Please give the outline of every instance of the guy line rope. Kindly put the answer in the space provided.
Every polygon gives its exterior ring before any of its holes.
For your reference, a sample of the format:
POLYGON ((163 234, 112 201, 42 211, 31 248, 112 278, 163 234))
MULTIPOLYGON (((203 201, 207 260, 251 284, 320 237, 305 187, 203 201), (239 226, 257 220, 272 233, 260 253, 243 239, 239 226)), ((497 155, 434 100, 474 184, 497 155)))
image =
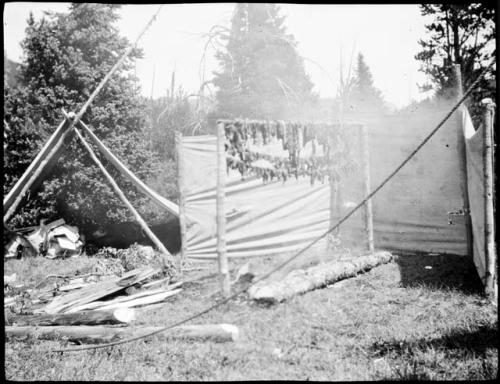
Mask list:
POLYGON ((46 350, 46 352, 75 352, 110 347, 128 343, 149 337, 183 324, 200 317, 214 309, 219 307, 240 295, 259 282, 267 278, 284 267, 318 242, 336 229, 356 212, 360 208, 389 182, 416 154, 435 134, 468 97, 495 62, 495 57, 491 62, 483 71, 451 109, 439 123, 423 140, 401 164, 392 172, 369 194, 348 213, 333 226, 294 255, 253 282, 248 286, 236 292, 230 296, 211 306, 199 312, 184 319, 155 331, 147 334, 118 341, 97 345, 86 346, 73 348, 53 349, 46 350))

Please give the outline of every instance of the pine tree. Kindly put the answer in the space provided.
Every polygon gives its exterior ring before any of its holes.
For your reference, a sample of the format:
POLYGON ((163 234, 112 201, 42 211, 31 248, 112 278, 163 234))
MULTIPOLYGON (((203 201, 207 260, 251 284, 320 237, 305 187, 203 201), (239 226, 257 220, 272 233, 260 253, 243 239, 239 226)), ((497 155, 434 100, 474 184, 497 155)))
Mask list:
MULTIPOLYGON (((464 91, 473 83, 495 55, 495 37, 496 31, 494 2, 486 2, 482 3, 460 4, 425 4, 420 6, 422 16, 432 16, 432 22, 426 25, 427 37, 418 41, 423 49, 414 57, 421 62, 421 71, 428 75, 430 82, 420 87, 424 90, 434 89, 437 96, 441 96, 446 98, 454 96, 455 88, 452 65, 459 64, 461 68, 461 74, 464 91)), ((478 104, 483 97, 494 97, 496 88, 495 83, 495 68, 494 66, 480 83, 479 87, 468 102, 468 106, 472 109, 473 117, 481 114, 478 104)))
POLYGON ((227 43, 224 51, 219 51, 216 56, 221 66, 221 72, 215 73, 214 84, 218 87, 217 98, 219 116, 279 119, 297 116, 301 108, 305 108, 307 103, 315 102, 315 97, 312 92, 313 85, 305 71, 302 58, 296 52, 297 44, 292 34, 287 34, 284 25, 284 17, 279 15, 279 7, 274 4, 244 4, 238 3, 233 14, 229 36, 225 36, 227 43))
POLYGON ((373 81, 373 77, 363 55, 359 52, 355 74, 354 83, 347 102, 348 107, 345 111, 345 115, 356 116, 376 116, 387 112, 387 107, 380 90, 375 87, 373 81))
MULTIPOLYGON (((4 194, 10 189, 34 157, 42 145, 63 119, 61 108, 71 111, 78 111, 91 93, 129 45, 128 40, 120 36, 114 24, 118 17, 116 5, 77 3, 71 5, 69 13, 50 13, 37 21, 30 15, 23 44, 24 59, 20 66, 20 83, 17 89, 5 91, 4 115, 14 133, 9 137, 8 150, 4 157, 5 174, 4 194)), ((61 217, 79 226, 103 224, 129 220, 130 216, 78 140, 74 139, 66 149, 50 176, 45 182, 36 196, 31 196, 30 202, 11 220, 14 226, 36 224, 41 217, 49 219, 61 217)), ((90 126, 98 137, 134 172, 141 178, 146 179, 156 171, 157 159, 148 149, 142 130, 145 123, 144 102, 140 97, 131 72, 133 60, 141 56, 140 50, 134 50, 122 68, 109 81, 88 109, 82 120, 90 126)), ((133 205, 141 210, 146 200, 127 181, 123 180, 116 170, 104 161, 106 167, 126 192, 133 205)))

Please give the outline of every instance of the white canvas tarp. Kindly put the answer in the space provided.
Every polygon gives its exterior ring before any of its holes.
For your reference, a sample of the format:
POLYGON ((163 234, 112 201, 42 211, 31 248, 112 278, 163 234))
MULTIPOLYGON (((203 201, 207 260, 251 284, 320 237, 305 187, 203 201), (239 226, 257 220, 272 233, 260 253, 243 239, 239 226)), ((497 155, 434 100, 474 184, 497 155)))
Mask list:
POLYGON ((483 169, 484 165, 483 150, 484 146, 483 137, 483 128, 482 124, 476 132, 474 129, 473 124, 467 109, 463 109, 463 124, 466 143, 467 167, 469 201, 473 235, 473 260, 480 277, 484 284, 485 270, 485 251, 484 247, 485 241, 484 215, 485 209, 483 169))
MULTIPOLYGON (((463 208, 461 185, 463 181, 459 167, 457 131, 460 127, 456 119, 451 119, 403 169, 373 198, 375 247, 381 248, 411 250, 466 255, 467 251, 464 219, 459 216, 450 217, 450 213, 463 208)), ((317 182, 312 186, 308 177, 296 179, 292 177, 285 182, 275 180, 265 184, 254 176, 241 181, 239 174, 230 172, 226 187, 226 239, 228 256, 233 257, 266 255, 301 248, 326 231, 329 226, 330 187, 326 178, 324 185, 317 182)), ((216 175, 216 139, 213 135, 182 138, 184 162, 186 166, 185 183, 187 226, 187 256, 193 258, 216 258, 216 222, 215 199, 216 175)), ((414 121, 409 121, 407 116, 394 116, 368 123, 371 163, 371 180, 373 189, 401 163, 436 125, 444 114, 440 110, 424 115, 416 113, 414 121)), ((353 175, 342 180, 341 206, 343 215, 363 198, 362 172, 359 166, 353 175)), ((362 209, 343 225, 341 231, 348 231, 363 236, 362 209)), ((365 237, 359 237, 361 243, 365 237)))

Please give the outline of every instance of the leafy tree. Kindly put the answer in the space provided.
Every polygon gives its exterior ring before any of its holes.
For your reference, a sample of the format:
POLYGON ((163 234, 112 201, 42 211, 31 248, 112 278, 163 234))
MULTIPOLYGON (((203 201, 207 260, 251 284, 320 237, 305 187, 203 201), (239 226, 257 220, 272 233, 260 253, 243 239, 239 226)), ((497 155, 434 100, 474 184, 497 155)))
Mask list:
POLYGON ((345 113, 349 115, 359 116, 376 115, 387 112, 387 107, 380 90, 375 87, 373 81, 373 77, 363 55, 359 52, 357 59, 357 63, 352 87, 348 96, 348 107, 345 113))
MULTIPOLYGON (((48 13, 37 22, 30 14, 23 43, 24 59, 20 66, 20 83, 17 89, 5 89, 4 115, 13 133, 8 139, 8 150, 4 156, 5 177, 4 194, 10 189, 34 157, 43 143, 63 119, 61 108, 71 111, 78 111, 99 82, 104 77, 130 44, 127 39, 120 36, 114 24, 118 17, 118 5, 75 3, 70 6, 69 13, 48 13)), ((30 202, 11 220, 14 226, 34 224, 42 217, 51 219, 63 216, 68 220, 82 227, 129 220, 130 216, 78 140, 74 139, 68 146, 50 176, 45 182, 36 196, 32 196, 30 202)), ((120 70, 109 81, 88 109, 83 119, 100 139, 140 178, 146 179, 157 171, 158 159, 148 148, 143 132, 145 121, 145 105, 138 92, 131 69, 134 60, 143 54, 138 50, 134 50, 120 70)), ((102 158, 104 164, 126 193, 134 206, 142 210, 146 200, 102 158)))
MULTIPOLYGON (((421 70, 429 76, 430 82, 422 86, 423 90, 436 89, 436 96, 453 97, 455 88, 452 70, 452 64, 459 64, 461 68, 461 74, 464 91, 473 83, 495 55, 495 36, 496 32, 495 19, 495 8, 493 2, 484 2, 482 3, 446 4, 425 4, 420 6, 422 16, 432 16, 432 22, 426 25, 427 37, 418 41, 423 49, 414 57, 422 63, 421 70)), ((477 116, 478 102, 485 97, 494 97, 495 92, 494 67, 481 82, 469 105, 473 114, 477 116)))
POLYGON ((213 82, 218 89, 216 96, 218 105, 217 112, 219 116, 232 117, 267 118, 271 119, 292 118, 308 103, 314 102, 315 98, 312 92, 313 85, 305 71, 302 58, 297 54, 295 41, 293 35, 287 33, 284 24, 284 17, 279 15, 279 8, 276 4, 238 3, 233 14, 230 32, 220 37, 227 43, 224 51, 219 51, 216 55, 222 70, 216 73, 213 82))

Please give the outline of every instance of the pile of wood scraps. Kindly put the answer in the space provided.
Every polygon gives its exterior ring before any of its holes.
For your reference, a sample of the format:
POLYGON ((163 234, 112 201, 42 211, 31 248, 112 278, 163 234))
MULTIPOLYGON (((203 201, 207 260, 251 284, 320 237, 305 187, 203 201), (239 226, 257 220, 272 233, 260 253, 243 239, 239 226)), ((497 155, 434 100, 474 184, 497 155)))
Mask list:
POLYGON ((14 230, 13 229, 10 240, 5 247, 4 252, 4 258, 10 258, 31 257, 41 255, 49 258, 77 256, 82 253, 84 243, 77 227, 67 225, 63 219, 58 219, 46 225, 43 219, 38 226, 14 230))
MULTIPOLYGON (((19 311, 19 305, 26 305, 25 294, 14 298, 7 296, 4 301, 6 330, 6 338, 24 339, 32 337, 48 340, 65 340, 78 343, 102 343, 145 334, 160 329, 160 327, 133 326, 134 322, 148 311, 181 292, 182 281, 175 282, 169 277, 163 278, 161 268, 144 267, 133 270, 119 276, 104 276, 94 275, 75 278, 58 287, 39 292, 37 298, 34 289, 29 292, 31 306, 29 311, 19 311), (8 308, 12 309, 9 314, 8 308)), ((194 325, 173 328, 162 336, 167 337, 195 339, 207 339, 215 341, 235 341, 238 337, 238 327, 226 324, 194 325)))

